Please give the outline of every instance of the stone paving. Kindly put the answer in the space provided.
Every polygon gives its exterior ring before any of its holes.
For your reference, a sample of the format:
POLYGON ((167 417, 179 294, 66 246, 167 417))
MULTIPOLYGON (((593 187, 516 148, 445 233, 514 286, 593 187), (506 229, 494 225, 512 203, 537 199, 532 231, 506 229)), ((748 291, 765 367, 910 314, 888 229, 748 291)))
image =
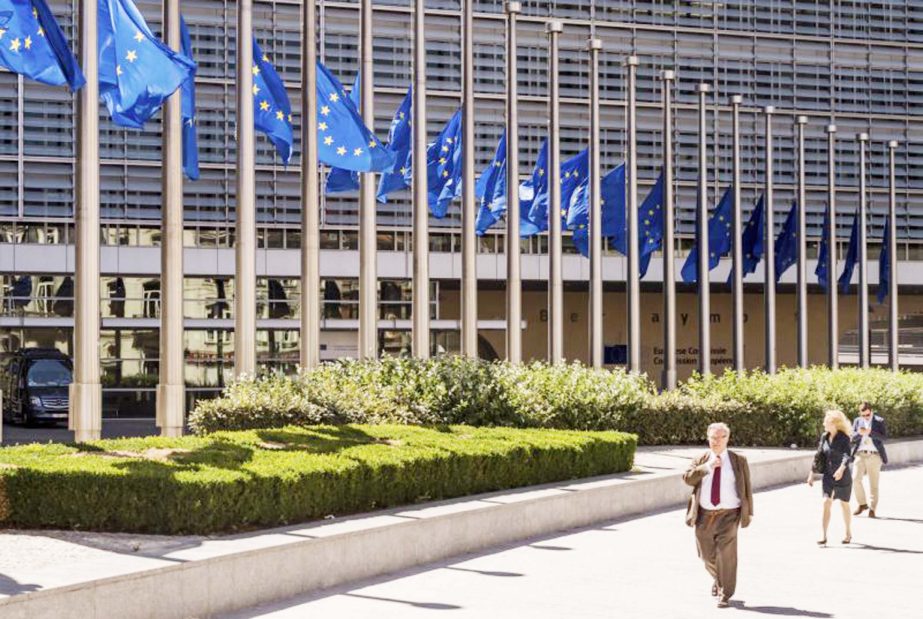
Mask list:
MULTIPOLYGON (((923 465, 883 471, 879 519, 853 518, 853 544, 842 546, 843 526, 838 511, 834 513, 826 547, 819 549, 821 502, 819 483, 812 488, 803 484, 762 492, 755 497, 755 519, 750 528, 741 531, 738 591, 729 609, 717 609, 708 591, 711 583, 696 555, 693 532, 683 524, 683 510, 671 510, 469 556, 367 582, 231 614, 225 619, 266 618, 407 619, 418 617, 475 618, 665 618, 791 616, 825 618, 911 617, 920 615, 920 580, 923 564, 923 465)), ((669 462, 675 454, 667 453, 660 460, 669 462)))

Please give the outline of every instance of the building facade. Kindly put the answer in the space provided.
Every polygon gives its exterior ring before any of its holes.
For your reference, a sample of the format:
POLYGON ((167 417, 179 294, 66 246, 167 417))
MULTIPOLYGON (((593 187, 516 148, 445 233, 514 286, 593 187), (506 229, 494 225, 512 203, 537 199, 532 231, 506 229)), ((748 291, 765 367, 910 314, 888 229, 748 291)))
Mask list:
MULTIPOLYGON (((545 133, 549 78, 560 82, 563 158, 585 148, 589 122, 587 37, 601 38, 602 160, 604 172, 623 160, 625 148, 624 57, 638 55, 638 168, 642 192, 653 184, 661 166, 660 69, 676 69, 674 153, 679 261, 692 246, 697 176, 696 83, 710 83, 709 194, 714 204, 731 180, 730 96, 741 94, 742 194, 745 218, 760 194, 763 181, 763 106, 774 105, 776 223, 780 227, 795 194, 794 118, 806 114, 806 171, 810 259, 815 257, 827 200, 827 123, 838 125, 836 180, 840 257, 858 202, 858 132, 869 132, 869 270, 873 287, 887 201, 887 141, 899 140, 896 175, 902 323, 902 364, 912 367, 923 350, 921 290, 923 282, 923 120, 916 107, 923 101, 923 1, 865 2, 689 2, 597 0, 524 1, 519 31, 521 175, 529 175, 545 133), (552 17, 563 20, 561 74, 548 76, 546 21, 552 17)), ((75 98, 71 93, 0 71, 0 352, 27 346, 53 346, 69 352, 72 337, 75 98)), ((229 0, 183 0, 181 8, 190 29, 195 60, 201 180, 185 183, 186 377, 190 400, 212 394, 229 379, 233 361, 236 3, 229 0)), ((152 415, 158 364, 161 139, 159 118, 140 131, 117 128, 101 110, 102 352, 105 416, 152 415)), ((299 357, 300 143, 288 168, 280 164, 268 139, 257 137, 258 355, 261 367, 292 370, 299 357)), ((358 319, 358 194, 322 197, 323 359, 355 355, 358 319)), ((409 351, 412 212, 409 192, 394 196, 378 209, 380 348, 384 354, 409 351)), ((478 169, 487 166, 504 126, 505 26, 502 1, 475 2, 475 90, 478 169)), ((375 2, 375 130, 381 138, 411 81, 412 15, 410 0, 375 2)), ((461 102, 461 17, 459 0, 427 1, 428 131, 434 137, 461 102)), ((456 202, 445 219, 430 221, 432 316, 435 350, 458 350, 460 203, 456 202)), ((297 0, 254 1, 254 32, 287 86, 293 110, 300 110, 301 2, 297 0)), ((502 225, 479 239, 481 355, 503 357, 505 267, 502 225)), ((344 84, 351 84, 358 67, 358 2, 319 0, 320 58, 344 84)), ((523 240, 525 357, 544 357, 547 325, 542 317, 547 266, 547 236, 523 240)), ((589 265, 565 239, 569 358, 587 360, 586 284, 589 265)), ((617 365, 624 353, 624 258, 605 248, 607 361, 617 365)), ((656 256, 644 283, 644 366, 656 379, 660 265, 656 256)), ((761 273, 747 277, 747 366, 762 364, 761 273)), ((794 323, 781 308, 793 303, 794 268, 780 284, 779 361, 794 363, 794 323)), ((680 287, 680 311, 689 306, 679 330, 682 358, 693 359, 697 319, 692 288, 680 287)), ((716 363, 730 346, 730 327, 720 327, 727 264, 714 274, 716 363)), ((855 357, 855 286, 841 304, 841 361, 855 357)), ((76 1, 51 0, 50 6, 76 49, 76 1)), ((824 333, 821 291, 812 285, 811 329, 824 333)), ((161 28, 161 3, 136 2, 155 34, 161 28)), ((826 342, 811 339, 811 361, 825 362, 826 342)), ((885 306, 873 305, 872 320, 886 317, 885 306)))

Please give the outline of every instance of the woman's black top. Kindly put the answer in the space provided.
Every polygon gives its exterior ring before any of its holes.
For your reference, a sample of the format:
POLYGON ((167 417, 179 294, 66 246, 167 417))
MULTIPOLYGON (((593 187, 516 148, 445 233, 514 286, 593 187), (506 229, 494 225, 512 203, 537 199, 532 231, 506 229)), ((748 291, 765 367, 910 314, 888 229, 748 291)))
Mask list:
POLYGON ((851 482, 851 476, 849 473, 849 467, 854 459, 851 442, 848 436, 841 432, 837 432, 831 441, 829 434, 825 434, 822 439, 821 448, 825 456, 826 463, 825 470, 823 474, 825 478, 829 477, 832 482, 833 480, 835 485, 845 485, 851 482), (846 466, 845 475, 838 481, 834 481, 833 476, 836 471, 842 465, 846 466))

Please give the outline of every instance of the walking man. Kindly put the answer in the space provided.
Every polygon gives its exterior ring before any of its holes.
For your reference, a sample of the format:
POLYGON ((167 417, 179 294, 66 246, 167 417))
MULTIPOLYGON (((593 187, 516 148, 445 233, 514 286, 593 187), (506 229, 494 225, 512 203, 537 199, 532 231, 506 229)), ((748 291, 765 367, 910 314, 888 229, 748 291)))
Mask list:
POLYGON ((713 423, 708 428, 707 433, 710 450, 695 459, 683 476, 684 482, 694 488, 688 503, 686 522, 688 526, 694 526, 698 553, 714 583, 711 591, 713 596, 718 598, 717 604, 719 608, 727 607, 736 587, 737 567, 737 541, 738 527, 747 527, 752 519, 753 506, 749 467, 745 457, 727 449, 730 433, 729 427, 723 423, 713 423))
POLYGON ((874 414, 869 402, 863 402, 860 407, 858 416, 853 423, 854 441, 858 442, 857 456, 855 460, 854 473, 854 491, 859 504, 854 514, 859 515, 869 509, 869 517, 875 518, 879 495, 879 478, 882 465, 887 463, 887 457, 884 444, 887 434, 885 422, 881 416, 874 414), (868 473, 870 501, 867 499, 863 479, 868 473))

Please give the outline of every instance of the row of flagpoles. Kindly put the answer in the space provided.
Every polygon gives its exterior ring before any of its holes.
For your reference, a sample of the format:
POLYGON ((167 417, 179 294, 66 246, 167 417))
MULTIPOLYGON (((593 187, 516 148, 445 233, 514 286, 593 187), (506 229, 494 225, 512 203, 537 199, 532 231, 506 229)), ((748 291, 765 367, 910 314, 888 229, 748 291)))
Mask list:
MULTIPOLYGON (((329 165, 326 192, 360 189, 360 358, 377 357, 376 203, 393 191, 412 189, 414 210, 412 348, 415 357, 426 358, 430 353, 428 246, 428 216, 443 217, 455 197, 462 196, 462 253, 461 338, 463 355, 477 356, 476 236, 505 218, 507 270, 507 359, 522 361, 520 237, 549 231, 548 356, 553 363, 564 359, 562 228, 570 228, 579 251, 590 258, 590 361, 595 368, 603 365, 602 238, 607 236, 627 259, 628 369, 640 372, 640 281, 655 250, 664 249, 664 389, 676 387, 676 306, 674 242, 672 71, 662 71, 663 169, 649 195, 638 205, 636 94, 638 57, 627 57, 626 160, 604 177, 601 168, 599 96, 599 38, 588 41, 591 86, 589 148, 561 163, 558 82, 558 40, 564 25, 556 20, 549 21, 549 132, 530 178, 520 184, 518 145, 517 40, 518 2, 507 2, 507 127, 491 163, 475 184, 473 91, 473 1, 462 2, 463 104, 431 144, 426 135, 425 13, 423 0, 414 0, 413 83, 394 117, 386 146, 373 135, 372 1, 360 1, 360 72, 350 94, 317 59, 315 2, 303 4, 302 107, 302 242, 301 365, 307 369, 320 363, 319 164, 329 165)), ((76 220, 75 376, 71 394, 71 425, 78 441, 98 437, 101 426, 99 359, 99 162, 98 107, 101 97, 117 124, 139 128, 163 105, 163 226, 160 378, 156 421, 166 435, 183 432, 182 175, 198 178, 193 63, 189 36, 179 12, 179 0, 164 0, 164 43, 155 38, 131 0, 82 0, 79 25, 81 41, 98 41, 98 47, 82 45, 79 65, 44 0, 0 0, 13 11, 0 13, 0 65, 43 82, 79 88, 76 220)), ((773 239, 772 107, 765 108, 765 189, 746 226, 742 225, 739 110, 743 97, 732 96, 733 179, 711 218, 708 211, 706 107, 709 85, 697 86, 699 106, 699 182, 695 247, 681 270, 682 280, 698 284, 700 373, 710 372, 709 273, 730 252, 732 265, 734 369, 744 370, 743 277, 765 258, 766 370, 775 371, 775 285, 784 270, 797 263, 798 364, 807 365, 807 296, 803 116, 797 117, 798 196, 777 239, 773 239)), ((237 69, 237 204, 235 324, 235 375, 256 372, 255 169, 255 128, 267 134, 285 163, 291 159, 294 139, 291 108, 282 81, 252 35, 252 1, 243 0, 238 4, 237 69)), ((860 200, 841 284, 848 286, 854 265, 859 264, 859 361, 869 365, 866 234, 865 148, 869 136, 860 134, 860 200)), ((836 127, 829 125, 828 214, 817 273, 828 294, 829 365, 837 365, 837 291, 831 280, 836 267, 834 144, 836 127)), ((891 299, 890 365, 897 369, 897 312, 894 165, 895 142, 890 142, 890 198, 881 273, 891 299)))

